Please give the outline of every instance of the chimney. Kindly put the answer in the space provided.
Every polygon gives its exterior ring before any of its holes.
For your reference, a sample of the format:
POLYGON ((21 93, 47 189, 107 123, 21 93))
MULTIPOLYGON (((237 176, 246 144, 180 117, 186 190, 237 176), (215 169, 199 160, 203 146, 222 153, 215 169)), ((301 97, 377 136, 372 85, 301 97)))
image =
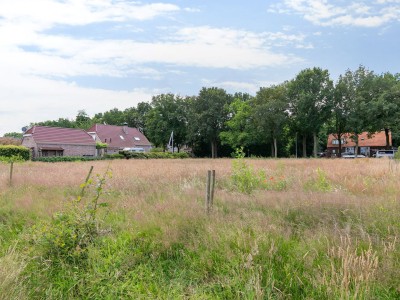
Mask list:
POLYGON ((123 125, 122 129, 125 134, 128 134, 128 126, 126 125, 129 125, 125 122, 123 125))

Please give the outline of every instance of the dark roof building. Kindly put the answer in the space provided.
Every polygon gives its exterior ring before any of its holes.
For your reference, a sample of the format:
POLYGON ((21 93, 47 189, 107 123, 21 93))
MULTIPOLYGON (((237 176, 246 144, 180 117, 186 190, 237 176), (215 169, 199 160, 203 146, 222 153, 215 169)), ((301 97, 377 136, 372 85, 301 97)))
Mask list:
POLYGON ((144 135, 137 129, 126 126, 106 125, 100 124, 96 124, 86 131, 97 139, 96 140, 107 144, 107 153, 117 152, 126 148, 143 148, 144 151, 149 151, 152 145, 144 135))
POLYGON ((23 134, 22 144, 32 150, 32 157, 51 156, 96 156, 96 142, 91 135, 81 129, 43 126, 33 126, 23 134))

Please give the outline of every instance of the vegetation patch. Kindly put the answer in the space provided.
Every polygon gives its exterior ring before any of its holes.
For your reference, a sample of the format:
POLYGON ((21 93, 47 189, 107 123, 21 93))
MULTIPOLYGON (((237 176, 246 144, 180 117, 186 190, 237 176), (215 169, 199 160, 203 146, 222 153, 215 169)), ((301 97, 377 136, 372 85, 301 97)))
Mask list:
MULTIPOLYGON (((383 189, 394 184, 396 188, 385 194, 372 194, 364 188, 363 177, 387 172, 387 161, 375 160, 366 166, 355 161, 329 160, 246 160, 238 158, 222 160, 177 160, 97 161, 92 163, 99 174, 109 174, 108 169, 112 164, 113 176, 92 176, 79 186, 87 172, 88 164, 70 163, 41 164, 29 163, 18 164, 12 187, 7 184, 8 165, 0 164, 0 299, 298 299, 399 299, 400 269, 399 237, 400 233, 398 192, 400 183, 387 176, 379 182, 383 189), (224 188, 219 182, 232 182, 233 161, 243 170, 251 165, 252 176, 258 177, 258 169, 277 178, 297 180, 299 184, 287 184, 283 190, 267 188, 260 179, 257 193, 248 193, 224 188), (307 174, 318 180, 318 168, 331 171, 328 178, 348 177, 348 190, 311 193, 303 188, 310 179, 307 174), (210 168, 216 170, 216 186, 213 211, 206 215, 204 208, 205 176, 210 168), (182 189, 182 181, 187 178, 196 183, 182 189), (364 176, 350 176, 354 172, 364 176), (73 177, 65 177, 67 171, 73 177)), ((392 169, 393 177, 399 176, 400 170, 392 169)))
POLYGON ((13 160, 29 160, 30 158, 30 150, 27 148, 23 146, 9 145, 0 145, 0 155, 3 159, 2 160, 8 159, 13 160))

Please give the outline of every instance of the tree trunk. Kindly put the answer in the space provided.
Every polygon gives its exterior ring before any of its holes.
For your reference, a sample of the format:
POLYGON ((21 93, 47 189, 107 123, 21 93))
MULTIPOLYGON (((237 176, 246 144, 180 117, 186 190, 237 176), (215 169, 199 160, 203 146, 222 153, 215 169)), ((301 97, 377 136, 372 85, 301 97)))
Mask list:
POLYGON ((271 144, 271 157, 274 157, 274 145, 272 141, 271 144))
POLYGON ((212 142, 211 140, 211 150, 212 158, 217 158, 217 143, 214 139, 212 142))
POLYGON ((391 147, 389 140, 389 128, 385 128, 386 144, 386 148, 387 150, 390 149, 390 145, 391 147))
POLYGON ((341 157, 342 143, 342 138, 341 140, 342 135, 340 134, 338 134, 338 146, 339 144, 338 151, 339 151, 337 156, 340 158, 341 157))
POLYGON ((313 143, 314 148, 313 152, 315 153, 313 153, 315 158, 317 157, 318 145, 318 140, 317 133, 315 132, 313 132, 313 143))
POLYGON ((303 148, 303 157, 307 157, 307 152, 306 148, 307 149, 306 145, 306 141, 307 139, 306 135, 303 135, 303 144, 302 142, 303 146, 302 144, 303 148))
POLYGON ((277 140, 278 139, 274 138, 274 157, 277 158, 277 140))

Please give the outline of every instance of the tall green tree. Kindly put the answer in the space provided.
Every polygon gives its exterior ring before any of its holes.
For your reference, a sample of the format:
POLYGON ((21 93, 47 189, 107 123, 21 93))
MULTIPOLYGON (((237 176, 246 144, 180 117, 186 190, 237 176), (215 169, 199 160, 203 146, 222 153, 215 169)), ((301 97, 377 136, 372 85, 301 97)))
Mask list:
POLYGON ((110 110, 103 113, 94 114, 96 115, 93 117, 101 123, 104 123, 108 125, 115 125, 120 126, 126 123, 126 119, 123 111, 122 111, 117 108, 114 108, 110 110))
POLYGON ((389 132, 392 131, 399 132, 400 128, 400 74, 394 75, 387 73, 375 77, 375 97, 372 99, 369 112, 371 114, 369 119, 375 121, 372 123, 373 131, 377 131, 384 130, 386 138, 386 148, 389 149, 391 145, 390 146, 389 132))
POLYGON ((224 129, 226 121, 229 119, 228 110, 229 105, 232 101, 232 96, 228 94, 225 90, 215 87, 210 88, 202 88, 199 93, 199 95, 191 102, 190 115, 190 130, 192 138, 196 139, 200 139, 210 144, 211 148, 211 154, 212 158, 216 158, 218 155, 218 145, 220 142, 220 134, 224 129))
POLYGON ((313 69, 306 69, 301 71, 293 80, 289 82, 288 87, 289 107, 291 116, 292 124, 297 132, 301 134, 303 138, 303 156, 306 157, 306 140, 308 135, 312 135, 314 144, 313 156, 317 156, 318 134, 320 130, 330 115, 331 110, 330 106, 333 88, 333 83, 329 76, 329 71, 314 67, 313 69))
POLYGON ((129 127, 138 128, 141 132, 145 133, 146 131, 146 119, 147 115, 152 108, 149 102, 141 102, 139 103, 138 103, 137 107, 133 107, 125 109, 124 112, 124 118, 129 127))
POLYGON ((178 152, 186 141, 187 131, 187 115, 185 107, 185 99, 179 96, 172 94, 162 94, 157 96, 154 96, 151 103, 152 109, 148 112, 146 120, 146 133, 149 139, 156 145, 165 148, 173 132, 174 147, 178 147, 178 152))
POLYGON ((229 105, 228 110, 229 120, 226 121, 226 126, 225 130, 220 133, 220 137, 222 144, 226 144, 230 146, 235 149, 241 147, 247 148, 251 144, 253 140, 252 135, 254 132, 251 128, 252 124, 251 119, 251 107, 249 101, 250 97, 246 97, 244 98, 239 95, 235 95, 239 97, 234 97, 233 102, 229 105))
POLYGON ((344 135, 349 131, 347 124, 349 118, 352 105, 352 102, 355 97, 355 90, 353 86, 352 79, 352 73, 348 70, 344 75, 340 75, 335 87, 332 99, 332 119, 328 126, 328 132, 333 134, 338 141, 338 157, 341 157, 343 140, 344 135))
POLYGON ((7 137, 19 139, 22 139, 23 135, 23 133, 15 132, 8 132, 10 133, 6 133, 2 136, 5 137, 7 137))
POLYGON ((54 127, 73 128, 74 128, 78 127, 75 120, 70 120, 66 118, 60 118, 57 120, 49 120, 41 122, 39 122, 35 124, 30 124, 33 125, 47 126, 54 127))
POLYGON ((358 154, 359 142, 359 136, 363 131, 373 132, 375 131, 374 118, 370 119, 371 115, 371 105, 375 97, 376 99, 376 93, 374 92, 375 74, 367 69, 363 66, 359 66, 359 68, 353 72, 347 71, 344 76, 347 91, 349 107, 350 107, 347 119, 347 131, 351 134, 351 138, 355 143, 355 153, 358 154))
POLYGON ((76 127, 83 129, 87 129, 92 125, 92 121, 88 114, 87 114, 85 110, 79 110, 75 120, 76 127))
POLYGON ((260 88, 254 100, 255 105, 252 108, 252 119, 255 125, 257 136, 263 139, 271 138, 271 156, 278 157, 278 140, 282 134, 284 127, 288 120, 288 112, 287 89, 287 84, 280 84, 282 85, 273 86, 266 88, 260 88))

